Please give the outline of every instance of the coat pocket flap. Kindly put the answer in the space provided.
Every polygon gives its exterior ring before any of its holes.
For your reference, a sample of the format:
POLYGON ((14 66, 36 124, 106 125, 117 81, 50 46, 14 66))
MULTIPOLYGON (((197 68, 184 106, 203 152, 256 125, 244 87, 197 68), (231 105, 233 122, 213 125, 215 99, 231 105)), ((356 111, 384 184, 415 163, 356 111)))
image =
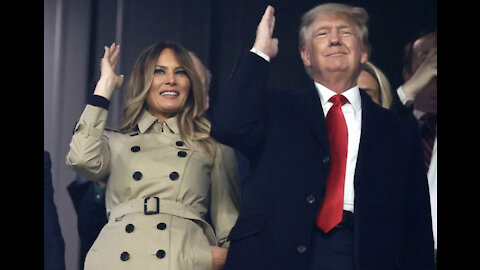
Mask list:
POLYGON ((259 233, 263 228, 265 221, 265 216, 258 214, 239 219, 236 224, 232 229, 228 237, 228 241, 237 240, 252 235, 259 233))

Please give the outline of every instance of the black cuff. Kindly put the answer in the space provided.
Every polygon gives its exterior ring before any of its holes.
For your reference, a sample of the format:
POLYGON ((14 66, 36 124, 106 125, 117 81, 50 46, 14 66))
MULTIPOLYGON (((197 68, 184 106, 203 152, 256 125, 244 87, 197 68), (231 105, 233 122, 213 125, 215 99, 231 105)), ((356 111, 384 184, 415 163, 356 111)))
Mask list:
POLYGON ((110 101, 106 98, 102 96, 97 95, 93 95, 88 98, 88 102, 87 103, 91 105, 103 108, 107 110, 108 110, 110 103, 110 101))

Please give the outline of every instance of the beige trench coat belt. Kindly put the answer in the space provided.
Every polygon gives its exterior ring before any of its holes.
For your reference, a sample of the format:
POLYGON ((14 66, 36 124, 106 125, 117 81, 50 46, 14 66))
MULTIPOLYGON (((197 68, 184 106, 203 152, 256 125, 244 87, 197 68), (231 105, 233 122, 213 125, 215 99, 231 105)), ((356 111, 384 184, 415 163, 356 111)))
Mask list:
POLYGON ((127 201, 114 206, 108 214, 107 212, 108 222, 114 221, 121 218, 126 215, 134 213, 143 213, 146 215, 153 215, 161 213, 176 216, 182 218, 189 219, 201 226, 208 240, 210 245, 217 246, 217 241, 212 226, 203 219, 195 208, 189 205, 185 205, 179 202, 171 200, 161 199, 155 196, 151 197, 139 198, 127 201))

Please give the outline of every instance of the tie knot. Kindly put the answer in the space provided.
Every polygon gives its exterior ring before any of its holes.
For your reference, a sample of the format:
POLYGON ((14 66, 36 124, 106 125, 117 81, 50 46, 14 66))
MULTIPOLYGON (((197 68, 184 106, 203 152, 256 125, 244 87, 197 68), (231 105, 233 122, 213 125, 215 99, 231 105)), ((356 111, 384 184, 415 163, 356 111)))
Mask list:
POLYGON ((337 104, 341 106, 348 102, 348 100, 345 96, 338 94, 337 94, 333 96, 328 100, 331 102, 335 105, 337 105, 337 104))

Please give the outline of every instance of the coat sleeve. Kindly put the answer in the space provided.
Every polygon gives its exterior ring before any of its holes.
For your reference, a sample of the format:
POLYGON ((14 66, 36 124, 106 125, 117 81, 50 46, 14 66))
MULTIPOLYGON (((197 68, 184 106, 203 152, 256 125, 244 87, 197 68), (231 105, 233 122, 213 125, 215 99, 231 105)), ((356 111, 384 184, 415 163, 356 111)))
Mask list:
POLYGON ((212 127, 211 133, 214 138, 220 142, 240 150, 247 157, 255 156, 258 151, 264 137, 266 129, 265 125, 267 116, 267 107, 266 88, 269 72, 269 63, 259 56, 251 52, 244 52, 236 63, 226 88, 219 93, 218 101, 213 110, 212 127))
POLYGON ((81 175, 90 180, 102 180, 107 176, 110 170, 110 150, 108 144, 108 138, 104 134, 104 130, 107 118, 107 110, 96 106, 87 105, 75 127, 73 136, 70 145, 70 149, 66 157, 66 164, 81 175))
POLYGON ((229 242, 227 242, 227 238, 238 217, 240 204, 240 182, 236 159, 232 148, 224 145, 218 144, 212 173, 211 174, 211 189, 210 212, 212 222, 214 226, 217 238, 220 246, 225 248, 229 248, 229 242))

